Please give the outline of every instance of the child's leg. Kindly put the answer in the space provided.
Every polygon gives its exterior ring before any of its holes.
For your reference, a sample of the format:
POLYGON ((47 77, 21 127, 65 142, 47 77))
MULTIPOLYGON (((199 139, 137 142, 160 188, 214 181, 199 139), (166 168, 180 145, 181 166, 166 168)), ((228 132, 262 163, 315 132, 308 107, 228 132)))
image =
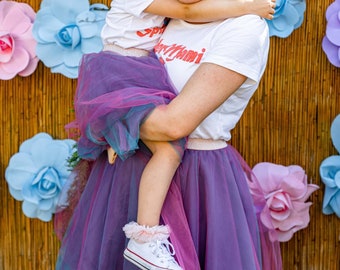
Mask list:
POLYGON ((161 210, 171 182, 175 172, 180 162, 181 158, 179 154, 169 142, 158 142, 144 141, 153 154, 145 168, 142 175, 139 188, 137 223, 143 225, 152 227, 159 224, 161 210))
POLYGON ((153 154, 143 171, 139 187, 138 204, 137 222, 131 222, 125 225, 123 229, 129 241, 124 253, 125 258, 142 269, 161 269, 182 270, 174 258, 175 252, 171 243, 167 240, 170 235, 170 230, 168 226, 164 225, 159 225, 161 210, 171 182, 175 172, 181 160, 181 155, 175 150, 174 145, 168 142, 156 142, 144 141, 153 154))

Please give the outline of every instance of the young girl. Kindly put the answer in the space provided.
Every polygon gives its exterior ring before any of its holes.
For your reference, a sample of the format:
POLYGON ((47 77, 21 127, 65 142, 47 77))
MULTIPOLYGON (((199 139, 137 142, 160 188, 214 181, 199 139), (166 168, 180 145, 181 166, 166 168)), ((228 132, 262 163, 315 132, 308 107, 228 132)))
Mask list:
MULTIPOLYGON (((75 103, 76 120, 81 132, 81 136, 78 142, 78 151, 81 158, 88 159, 96 159, 103 151, 107 150, 109 162, 113 164, 115 153, 123 160, 132 155, 138 147, 139 135, 139 127, 156 106, 169 103, 177 94, 163 66, 151 51, 158 41, 165 28, 164 21, 165 17, 182 19, 192 22, 205 22, 252 13, 268 19, 272 18, 274 11, 274 4, 265 0, 256 0, 247 2, 227 0, 206 0, 199 2, 192 0, 178 2, 174 0, 164 0, 160 1, 152 0, 113 0, 102 33, 104 48, 103 53, 83 55, 78 81, 75 103)), ((153 154, 143 171, 139 187, 137 220, 131 218, 129 223, 125 225, 123 229, 129 241, 124 254, 125 258, 142 269, 181 269, 173 257, 175 251, 167 248, 172 245, 167 241, 170 231, 167 226, 159 225, 161 210, 172 178, 183 156, 186 140, 170 142, 143 141, 153 154)), ((178 53, 183 53, 183 57, 187 57, 186 61, 195 61, 200 55, 193 55, 179 48, 178 53)))

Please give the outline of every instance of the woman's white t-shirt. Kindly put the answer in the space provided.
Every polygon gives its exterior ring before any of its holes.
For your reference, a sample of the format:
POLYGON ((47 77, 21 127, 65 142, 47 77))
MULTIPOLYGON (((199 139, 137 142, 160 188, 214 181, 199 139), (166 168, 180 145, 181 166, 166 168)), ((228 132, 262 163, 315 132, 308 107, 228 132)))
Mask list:
POLYGON ((247 77, 245 83, 217 109, 211 114, 194 130, 190 136, 192 138, 215 139, 230 140, 231 136, 230 132, 235 126, 239 120, 253 94, 257 88, 266 66, 269 47, 269 37, 267 23, 259 17, 254 15, 248 15, 240 17, 229 19, 222 21, 205 24, 192 24, 179 20, 172 20, 167 27, 159 42, 155 47, 155 51, 157 55, 164 64, 172 81, 176 88, 180 91, 191 76, 201 63, 207 62, 216 64, 237 72, 247 77))

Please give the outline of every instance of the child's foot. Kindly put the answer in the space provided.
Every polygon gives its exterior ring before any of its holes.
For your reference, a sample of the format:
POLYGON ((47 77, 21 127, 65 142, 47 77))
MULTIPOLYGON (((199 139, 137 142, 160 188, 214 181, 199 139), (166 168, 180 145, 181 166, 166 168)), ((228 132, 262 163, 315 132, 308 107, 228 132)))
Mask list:
POLYGON ((123 227, 126 237, 130 239, 124 253, 124 257, 141 269, 151 270, 155 270, 159 269, 164 270, 182 270, 174 258, 175 252, 171 243, 167 240, 170 234, 170 230, 168 226, 164 225, 157 225, 152 227, 141 225, 135 222, 130 222, 123 227))
POLYGON ((176 261, 173 256, 175 254, 174 249, 171 243, 167 240, 158 240, 144 243, 140 243, 134 240, 135 239, 130 239, 127 247, 124 252, 124 257, 132 263, 139 267, 140 269, 151 270, 161 269, 164 270, 183 270, 176 261))
POLYGON ((108 162, 111 164, 113 164, 117 156, 116 152, 113 150, 114 149, 110 147, 108 148, 107 149, 108 162))

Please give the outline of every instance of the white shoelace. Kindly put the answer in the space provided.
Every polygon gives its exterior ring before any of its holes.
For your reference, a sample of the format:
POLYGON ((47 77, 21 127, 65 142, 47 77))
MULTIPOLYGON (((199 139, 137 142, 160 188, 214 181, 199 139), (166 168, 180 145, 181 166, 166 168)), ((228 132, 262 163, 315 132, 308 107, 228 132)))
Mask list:
POLYGON ((175 255, 175 251, 173 245, 167 240, 160 241, 158 240, 155 242, 151 244, 155 246, 154 247, 153 253, 164 262, 166 261, 170 263, 170 262, 175 264, 178 265, 176 261, 173 256, 175 255))

